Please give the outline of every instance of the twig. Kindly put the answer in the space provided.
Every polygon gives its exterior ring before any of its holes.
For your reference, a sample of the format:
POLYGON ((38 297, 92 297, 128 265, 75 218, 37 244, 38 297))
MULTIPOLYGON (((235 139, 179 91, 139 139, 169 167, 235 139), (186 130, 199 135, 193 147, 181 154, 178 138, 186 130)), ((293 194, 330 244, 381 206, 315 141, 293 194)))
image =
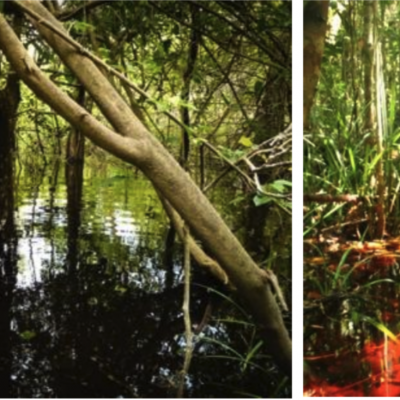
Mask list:
MULTIPOLYGON (((260 154, 271 153, 264 165, 256 168, 272 168, 271 161, 291 151, 291 146, 292 138, 291 139, 292 128, 291 123, 284 131, 273 137, 263 142, 239 159, 234 162, 232 162, 221 156, 216 149, 208 147, 220 157, 227 162, 228 166, 225 170, 204 188, 203 192, 205 193, 214 186, 233 168, 242 174, 246 175, 246 180, 254 187, 255 183, 242 171, 238 169, 237 165, 260 154), (271 148, 265 149, 268 145, 271 148), (279 146, 275 145, 280 142, 279 146)), ((275 166, 281 166, 280 163, 276 163, 275 166)), ((289 165, 292 163, 288 162, 283 165, 289 165)))
POLYGON ((282 198, 286 199, 287 198, 291 196, 289 195, 283 195, 275 193, 267 192, 263 189, 259 179, 258 175, 255 170, 256 170, 256 167, 245 157, 244 156, 243 160, 248 166, 250 170, 253 174, 254 176, 253 180, 256 186, 257 191, 260 193, 270 197, 282 198))
POLYGON ((323 203, 333 203, 337 202, 354 203, 359 203, 364 201, 368 201, 368 196, 363 196, 348 194, 339 195, 321 194, 304 194, 303 199, 304 203, 310 202, 323 203))
POLYGON ((272 169, 272 168, 288 166, 292 165, 292 162, 290 161, 284 161, 276 163, 273 164, 263 165, 259 167, 255 167, 254 170, 254 172, 260 172, 267 169, 272 169))
POLYGON ((240 169, 236 164, 237 163, 233 163, 228 159, 221 154, 217 149, 204 139, 200 139, 201 142, 206 146, 214 153, 232 168, 238 172, 238 173, 254 187, 255 187, 255 184, 249 176, 241 170, 240 169))
MULTIPOLYGON (((157 107, 157 101, 155 100, 143 90, 125 77, 122 73, 111 67, 100 58, 93 54, 87 49, 81 45, 58 28, 53 25, 27 6, 18 1, 16 4, 40 24, 45 26, 75 48, 80 54, 89 58, 96 64, 106 69, 108 73, 110 73, 118 77, 122 81, 138 93, 142 95, 144 98, 157 107)), ((184 129, 189 129, 169 111, 159 111, 167 116, 180 127, 184 129)))
POLYGON ((183 305, 182 309, 184 314, 185 334, 186 342, 185 356, 183 368, 181 372, 180 380, 177 393, 177 398, 183 398, 185 383, 185 379, 187 374, 190 367, 191 360, 193 351, 193 333, 191 328, 190 309, 190 259, 189 236, 188 228, 184 227, 185 232, 184 249, 184 296, 183 305))

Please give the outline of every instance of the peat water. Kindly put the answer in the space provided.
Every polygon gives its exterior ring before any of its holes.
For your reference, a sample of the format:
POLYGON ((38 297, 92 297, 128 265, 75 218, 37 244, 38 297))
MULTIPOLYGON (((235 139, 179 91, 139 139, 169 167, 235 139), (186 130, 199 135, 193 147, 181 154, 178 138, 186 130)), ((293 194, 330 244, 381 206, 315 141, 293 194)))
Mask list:
POLYGON ((370 242, 343 242, 331 240, 329 245, 325 243, 306 247, 305 269, 307 276, 305 287, 304 341, 305 359, 309 372, 306 378, 305 394, 309 396, 322 397, 365 397, 400 397, 400 327, 399 323, 400 285, 399 265, 400 251, 400 240, 394 239, 370 242))
MULTIPOLYGON (((173 258, 167 261, 165 247, 168 223, 153 189, 147 181, 127 170, 86 168, 82 192, 82 200, 71 206, 68 201, 63 164, 51 168, 33 171, 23 170, 16 174, 13 192, 13 220, 0 219, 1 240, 0 255, 0 397, 49 398, 64 397, 176 397, 178 377, 182 369, 185 344, 182 311, 183 288, 181 251, 179 243, 175 244, 173 258)), ((212 278, 195 272, 191 292, 191 314, 193 326, 198 326, 210 314, 195 341, 194 355, 186 383, 186 396, 191 397, 287 396, 284 386, 279 387, 282 377, 263 355, 246 363, 244 358, 257 344, 254 328, 246 316, 227 318, 235 307, 214 291, 222 290, 212 278)), ((4 196, 8 188, 1 187, 4 196)))

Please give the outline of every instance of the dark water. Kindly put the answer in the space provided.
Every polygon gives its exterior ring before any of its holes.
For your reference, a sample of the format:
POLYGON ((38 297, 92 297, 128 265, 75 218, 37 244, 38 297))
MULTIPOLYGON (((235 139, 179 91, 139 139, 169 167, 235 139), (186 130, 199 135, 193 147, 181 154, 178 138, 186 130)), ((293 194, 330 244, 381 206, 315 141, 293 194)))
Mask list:
MULTIPOLYGON (((63 164, 57 163, 46 169, 25 168, 17 172, 13 189, 14 223, 1 219, 0 274, 1 279, 0 326, 0 397, 50 398, 55 397, 176 397, 178 379, 182 370, 185 344, 181 306, 183 297, 181 247, 175 243, 173 255, 166 252, 167 222, 151 185, 134 172, 115 168, 86 168, 81 201, 75 204, 68 200, 63 164)), ((186 384, 186 397, 288 397, 290 393, 286 381, 263 351, 255 327, 235 304, 225 299, 225 290, 211 278, 195 268, 191 293, 191 316, 194 327, 204 324, 203 329, 196 335, 194 354, 186 384)))

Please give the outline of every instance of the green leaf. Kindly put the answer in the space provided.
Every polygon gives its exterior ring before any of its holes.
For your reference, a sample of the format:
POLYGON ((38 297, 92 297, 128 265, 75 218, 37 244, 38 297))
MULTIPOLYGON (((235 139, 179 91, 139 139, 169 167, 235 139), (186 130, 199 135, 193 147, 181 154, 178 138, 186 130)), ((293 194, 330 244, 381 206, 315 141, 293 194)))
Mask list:
POLYGON ((355 161, 353 149, 349 148, 348 147, 348 151, 351 167, 352 167, 352 171, 355 173, 357 171, 355 161))
POLYGON ((271 189, 274 191, 281 193, 283 193, 286 189, 286 187, 292 187, 292 183, 290 181, 284 180, 277 180, 272 183, 268 185, 267 185, 269 190, 271 191, 271 189))
POLYGON ((117 293, 118 292, 122 294, 126 292, 127 290, 127 288, 121 285, 117 285, 117 287, 116 285, 114 289, 117 293))
POLYGON ((91 30, 91 29, 94 30, 94 26, 85 22, 81 21, 77 21, 76 23, 75 21, 74 28, 75 30, 80 33, 84 33, 91 30))
POLYGON ((256 194, 258 195, 254 196, 253 201, 256 207, 269 203, 273 200, 272 198, 268 196, 256 194))
POLYGON ((373 319, 367 316, 363 316, 363 319, 367 322, 374 326, 383 333, 397 343, 399 341, 398 340, 395 334, 391 331, 383 324, 380 322, 376 321, 373 319))
POLYGON ((246 199, 246 196, 242 195, 237 195, 239 196, 235 196, 234 199, 229 202, 230 205, 236 205, 242 202, 246 199))
POLYGON ((25 331, 20 333, 20 337, 24 340, 28 341, 32 339, 37 336, 37 333, 33 331, 27 330, 25 331))
POLYGON ((222 153, 222 155, 228 159, 230 160, 228 161, 234 162, 238 159, 242 157, 244 155, 244 151, 242 150, 232 150, 226 147, 220 146, 218 146, 218 150, 222 153))
POLYGON ((253 146, 253 142, 252 141, 249 137, 243 136, 242 136, 239 141, 239 144, 243 145, 245 147, 251 147, 253 146))
POLYGON ((260 341, 250 350, 251 351, 247 354, 242 367, 242 372, 245 372, 246 369, 251 360, 256 354, 261 347, 263 343, 263 341, 260 341))

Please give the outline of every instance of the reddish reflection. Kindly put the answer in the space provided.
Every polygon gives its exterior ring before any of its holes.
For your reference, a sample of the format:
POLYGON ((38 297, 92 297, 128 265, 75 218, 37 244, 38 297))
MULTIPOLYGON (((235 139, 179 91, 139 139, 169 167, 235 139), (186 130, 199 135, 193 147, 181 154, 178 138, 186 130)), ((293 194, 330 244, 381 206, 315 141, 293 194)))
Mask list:
POLYGON ((304 397, 400 397, 400 334, 396 339, 387 337, 384 342, 380 339, 385 331, 398 333, 400 328, 400 295, 399 288, 400 238, 368 242, 352 242, 333 237, 320 238, 316 241, 309 240, 305 245, 305 272, 307 277, 305 283, 305 341, 306 361, 315 375, 309 376, 304 388, 304 397))
MULTIPOLYGON (((368 369, 370 372, 366 378, 344 386, 334 385, 325 380, 312 378, 304 388, 304 396, 311 397, 361 397, 365 396, 374 397, 400 397, 400 334, 396 341, 388 339, 383 343, 379 345, 371 342, 367 342, 355 361, 350 363, 351 369, 356 368, 368 369)), ((339 371, 349 368, 349 353, 346 358, 342 357, 337 358, 333 355, 325 356, 321 356, 321 358, 331 358, 332 363, 329 369, 329 373, 333 375, 339 371)))

